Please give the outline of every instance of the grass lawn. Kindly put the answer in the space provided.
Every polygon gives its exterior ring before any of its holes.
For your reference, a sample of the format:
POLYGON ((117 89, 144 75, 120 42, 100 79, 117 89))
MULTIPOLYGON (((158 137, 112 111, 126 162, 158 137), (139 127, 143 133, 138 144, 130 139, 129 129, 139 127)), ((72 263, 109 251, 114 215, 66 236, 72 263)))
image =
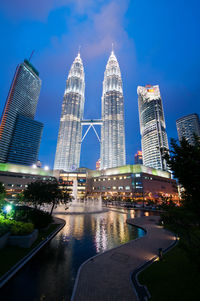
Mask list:
POLYGON ((37 239, 31 247, 26 249, 27 248, 22 248, 15 246, 7 246, 4 248, 0 250, 0 278, 4 274, 14 265, 25 256, 35 247, 50 234, 57 229, 60 225, 56 224, 52 224, 48 229, 44 231, 40 231, 37 239))
POLYGON ((150 300, 155 301, 172 301, 177 300, 186 301, 199 300, 200 292, 200 274, 194 266, 189 260, 181 248, 177 246, 164 255, 163 261, 155 261, 152 265, 142 272, 140 273, 138 278, 140 283, 146 285, 151 295, 150 300))

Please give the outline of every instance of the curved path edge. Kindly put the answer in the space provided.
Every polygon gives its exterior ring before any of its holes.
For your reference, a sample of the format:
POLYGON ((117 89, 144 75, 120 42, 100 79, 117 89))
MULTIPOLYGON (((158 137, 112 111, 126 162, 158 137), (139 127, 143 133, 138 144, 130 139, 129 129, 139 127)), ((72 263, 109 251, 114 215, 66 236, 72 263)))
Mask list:
POLYGON ((34 248, 24 257, 20 260, 8 271, 1 277, 0 278, 0 288, 4 286, 7 282, 10 279, 29 261, 32 257, 52 239, 65 225, 66 224, 65 220, 58 218, 54 217, 54 221, 56 224, 60 224, 60 225, 56 230, 46 237, 46 239, 42 241, 34 248))
MULTIPOLYGON (((133 283, 134 288, 136 292, 139 301, 147 301, 151 296, 147 286, 140 283, 138 279, 139 274, 147 268, 156 261, 159 260, 159 256, 157 255, 155 255, 155 256, 144 264, 142 265, 132 272, 131 276, 131 280, 133 283)), ((163 249, 163 254, 167 253, 169 251, 177 245, 178 241, 178 239, 176 235, 172 233, 174 235, 174 239, 175 239, 167 248, 163 249)), ((127 223, 131 225, 136 226, 132 221, 127 220, 127 223)))
POLYGON ((132 278, 133 273, 144 266, 155 258, 158 254, 158 248, 167 249, 177 240, 175 235, 158 224, 160 218, 159 215, 139 218, 129 219, 126 222, 132 225, 143 229, 146 231, 146 235, 136 239, 100 254, 98 254, 84 262, 79 268, 76 279, 71 299, 71 301, 105 301, 134 301, 134 300, 138 301, 140 296, 137 291, 137 288, 133 285, 132 278))

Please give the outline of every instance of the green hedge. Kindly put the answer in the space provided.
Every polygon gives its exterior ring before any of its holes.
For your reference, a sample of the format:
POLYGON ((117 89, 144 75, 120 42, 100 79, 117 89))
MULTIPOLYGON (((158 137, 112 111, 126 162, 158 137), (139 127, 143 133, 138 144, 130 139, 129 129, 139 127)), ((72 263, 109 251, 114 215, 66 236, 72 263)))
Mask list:
POLYGON ((1 216, 0 219, 0 236, 4 235, 5 233, 10 232, 12 236, 13 235, 27 235, 33 232, 34 228, 33 224, 32 223, 28 223, 18 222, 13 220, 5 219, 5 218, 1 216))
POLYGON ((15 211, 15 220, 23 222, 29 222, 33 223, 35 228, 37 229, 41 229, 47 227, 53 220, 52 216, 47 212, 35 208, 31 208, 26 206, 16 206, 15 211))

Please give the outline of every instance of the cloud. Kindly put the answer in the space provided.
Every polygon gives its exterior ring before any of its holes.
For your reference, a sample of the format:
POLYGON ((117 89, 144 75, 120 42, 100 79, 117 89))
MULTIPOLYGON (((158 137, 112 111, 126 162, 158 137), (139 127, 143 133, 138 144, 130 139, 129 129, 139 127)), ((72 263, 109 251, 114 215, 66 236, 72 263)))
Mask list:
POLYGON ((59 67, 65 59, 69 56, 73 57, 78 50, 79 45, 81 45, 81 54, 85 60, 92 60, 102 55, 111 51, 112 43, 114 44, 114 49, 118 51, 123 48, 127 48, 134 49, 133 41, 129 37, 124 27, 124 17, 127 10, 129 1, 125 0, 110 1, 105 4, 105 1, 99 0, 99 3, 103 3, 97 13, 95 7, 86 13, 86 8, 90 6, 91 0, 85 1, 76 0, 76 9, 70 18, 66 18, 68 23, 67 25, 69 29, 67 34, 65 34, 58 38, 56 36, 52 37, 50 47, 44 55, 44 60, 51 57, 51 61, 56 60, 59 62, 54 64, 59 67), (81 22, 76 13, 77 12, 83 11, 83 8, 87 17, 81 22))
POLYGON ((81 37, 82 42, 89 41, 86 47, 83 47, 84 53, 87 58, 92 58, 100 55, 111 50, 112 43, 114 43, 115 49, 120 49, 123 43, 129 39, 126 32, 123 27, 124 15, 127 9, 128 1, 111 1, 108 5, 104 5, 99 13, 96 13, 90 16, 92 25, 92 31, 88 27, 83 33, 81 37), (88 32, 90 33, 88 38, 88 32))
POLYGON ((88 11, 102 4, 106 0, 8 0, 0 2, 0 9, 8 18, 13 19, 18 21, 25 20, 31 20, 46 21, 47 18, 50 12, 58 8, 63 7, 70 7, 78 14, 84 14, 88 11))
POLYGON ((29 0, 31 1, 23 0, 8 0, 6 1, 2 1, 0 5, 0 9, 5 13, 7 17, 13 18, 16 20, 30 19, 39 20, 45 20, 47 17, 50 11, 57 6, 56 4, 56 0, 33 0, 35 1, 29 0))

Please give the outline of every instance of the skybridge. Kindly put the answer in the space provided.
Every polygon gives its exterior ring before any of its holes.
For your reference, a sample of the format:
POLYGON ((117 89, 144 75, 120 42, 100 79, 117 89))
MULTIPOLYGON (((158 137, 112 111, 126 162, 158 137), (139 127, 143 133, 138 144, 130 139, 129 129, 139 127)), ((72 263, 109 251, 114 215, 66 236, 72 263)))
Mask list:
POLYGON ((103 123, 101 119, 85 119, 87 120, 82 120, 81 123, 82 126, 88 126, 88 127, 83 137, 82 138, 81 143, 82 143, 88 133, 91 128, 93 129, 96 135, 99 142, 101 142, 100 138, 95 128, 96 125, 100 125, 100 127, 103 123))

